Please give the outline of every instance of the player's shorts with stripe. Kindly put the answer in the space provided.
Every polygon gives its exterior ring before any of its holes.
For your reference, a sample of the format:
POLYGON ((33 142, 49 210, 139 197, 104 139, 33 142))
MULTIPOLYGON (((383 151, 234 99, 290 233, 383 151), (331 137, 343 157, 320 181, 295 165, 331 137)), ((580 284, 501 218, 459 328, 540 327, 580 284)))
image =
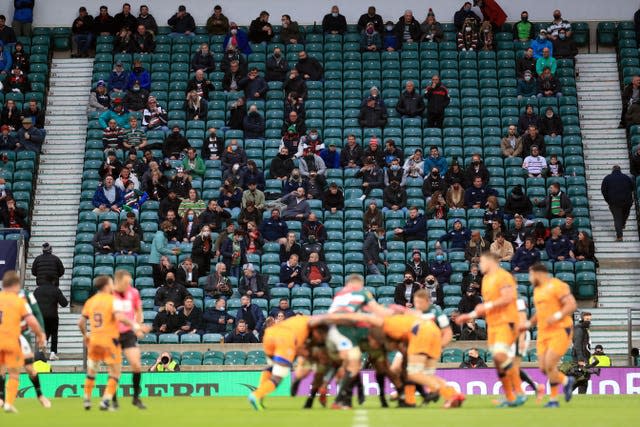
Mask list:
POLYGON ((432 359, 439 360, 441 355, 441 337, 440 330, 434 327, 432 328, 424 324, 417 324, 412 330, 411 335, 409 339, 407 351, 407 356, 416 355, 425 355, 432 359))
POLYGON ((128 332, 121 333, 119 339, 120 346, 125 350, 129 348, 134 348, 138 347, 138 343, 136 334, 132 331, 126 331, 128 332))

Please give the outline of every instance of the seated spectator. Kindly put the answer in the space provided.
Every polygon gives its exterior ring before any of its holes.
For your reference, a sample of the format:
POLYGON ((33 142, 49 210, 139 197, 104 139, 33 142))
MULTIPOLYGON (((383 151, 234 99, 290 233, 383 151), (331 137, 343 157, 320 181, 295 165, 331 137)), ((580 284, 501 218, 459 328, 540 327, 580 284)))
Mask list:
POLYGON ((271 25, 268 21, 270 16, 269 13, 263 10, 257 18, 253 20, 250 24, 248 37, 250 42, 258 44, 259 43, 269 43, 274 36, 273 29, 271 25))
POLYGON ((573 251, 573 245, 569 239, 561 234, 561 230, 559 226, 551 228, 551 237, 546 242, 545 249, 549 259, 555 262, 560 261, 575 261, 575 257, 573 251))
POLYGON ((575 242, 573 252, 577 261, 592 261, 597 262, 595 255, 595 250, 594 243, 585 231, 579 231, 577 235, 577 239, 575 242))
POLYGON ((351 134, 347 136, 347 144, 342 148, 340 156, 340 163, 343 168, 358 168, 362 167, 363 151, 362 147, 358 144, 356 140, 355 135, 351 134))
POLYGON ((182 307, 184 300, 189 294, 185 287, 179 283, 175 281, 175 273, 169 272, 166 276, 164 283, 157 289, 154 301, 154 304, 159 307, 164 306, 168 302, 172 302, 174 307, 182 307))
POLYGON ((552 154, 549 161, 547 171, 547 177, 560 177, 564 176, 564 169, 562 163, 558 159, 557 154, 552 154))
POLYGON ((524 193, 522 186, 516 185, 508 196, 504 208, 504 212, 505 220, 509 220, 519 214, 520 215, 526 217, 530 217, 533 211, 533 206, 529 198, 524 193))
POLYGON ((294 164, 292 159, 289 155, 288 147, 284 146, 280 146, 278 155, 272 160, 269 171, 271 179, 278 179, 283 181, 287 179, 291 173, 294 168, 294 164))
POLYGON ((406 205, 408 196, 406 191, 400 184, 396 179, 392 179, 389 184, 389 185, 384 188, 383 193, 383 212, 392 211, 401 211, 406 212, 407 209, 406 205))
POLYGON ((426 220, 423 214, 419 213, 418 208, 413 205, 409 210, 409 217, 407 218, 406 225, 402 228, 398 228, 394 229, 394 232, 396 239, 405 241, 405 242, 413 240, 426 240, 426 220))
POLYGON ((167 134, 163 142, 162 150, 164 157, 173 160, 178 160, 184 155, 190 147, 190 145, 186 137, 182 135, 180 127, 178 125, 174 125, 171 130, 171 133, 167 134))
POLYGON ((116 121, 119 127, 127 129, 129 126, 129 122, 130 113, 125 109, 122 97, 114 98, 110 109, 104 112, 99 116, 98 121, 100 125, 103 129, 107 127, 108 122, 112 119, 116 121))
POLYGON ((213 55, 210 51, 207 43, 202 43, 199 48, 192 57, 191 62, 191 71, 196 72, 201 69, 205 73, 209 73, 215 71, 215 61, 213 55))
POLYGON ((226 331, 227 325, 233 325, 234 320, 233 316, 226 311, 226 300, 223 298, 218 298, 216 301, 214 306, 206 308, 202 316, 204 333, 213 333, 224 334, 226 331))
POLYGON ((296 315, 290 307, 288 298, 281 298, 277 307, 273 307, 269 313, 269 316, 275 318, 281 311, 284 315, 286 319, 296 315))
MULTIPOLYGON (((175 207, 176 213, 181 201, 180 199, 184 199, 188 197, 189 192, 192 188, 191 181, 191 177, 185 173, 181 166, 176 169, 176 175, 170 180, 168 194, 168 198, 171 199, 172 192, 180 198, 176 201, 177 207, 175 207)), ((160 209, 162 209, 162 201, 161 203, 160 209)))
POLYGON ((406 179, 407 175, 405 170, 402 167, 400 163, 400 159, 394 158, 390 163, 388 167, 384 169, 384 181, 385 187, 390 185, 391 181, 398 181, 399 185, 404 188, 406 184, 406 179))
POLYGON ((437 250, 434 260, 429 263, 428 274, 433 276, 436 278, 437 282, 442 284, 449 283, 452 272, 452 267, 450 263, 446 260, 444 255, 441 250, 437 250))
POLYGON ((238 26, 235 22, 231 22, 229 25, 230 30, 223 41, 223 48, 225 51, 232 50, 236 50, 243 53, 243 54, 248 55, 252 53, 252 50, 249 43, 249 38, 246 32, 238 27, 238 26))
POLYGON ((437 305, 440 307, 444 307, 444 292, 442 286, 433 275, 429 274, 425 279, 421 286, 425 291, 429 294, 432 305, 437 305))
POLYGON ((554 57, 557 59, 571 59, 573 60, 578 53, 578 49, 575 42, 573 38, 567 36, 567 29, 561 28, 558 32, 558 36, 553 41, 553 47, 554 57))
POLYGON ((126 3, 122 7, 122 11, 114 16, 114 21, 117 28, 122 28, 122 27, 126 28, 131 31, 134 31, 137 24, 137 20, 131 13, 131 8, 130 4, 126 3))
POLYGON ((502 153, 505 158, 518 157, 522 156, 523 146, 522 140, 517 133, 517 129, 515 125, 510 125, 508 129, 508 134, 502 139, 501 144, 502 153))
POLYGON ((490 246, 490 252, 499 257, 501 262, 510 262, 513 256, 514 252, 513 246, 510 242, 506 242, 504 236, 502 232, 498 232, 494 241, 490 246))
POLYGON ((95 89, 91 91, 90 95, 89 102, 87 109, 88 112, 96 112, 100 113, 104 112, 108 110, 111 104, 111 100, 105 84, 104 80, 99 80, 97 84, 95 89))
POLYGON ((304 80, 308 80, 317 81, 322 80, 324 71, 322 66, 318 60, 312 57, 309 57, 305 51, 298 52, 298 61, 295 67, 304 80))
POLYGON ((214 8, 213 14, 207 19, 206 26, 208 34, 213 35, 222 35, 226 34, 229 30, 229 21, 227 17, 222 13, 222 9, 220 5, 216 5, 214 8))
POLYGON ((482 208, 485 204, 487 199, 490 195, 494 195, 495 191, 488 187, 483 185, 483 181, 481 177, 477 176, 473 181, 473 186, 472 186, 465 190, 464 201, 465 207, 468 209, 478 209, 482 208))
POLYGON ((474 319, 473 319, 463 324, 461 329, 460 340, 463 341, 467 340, 471 341, 486 340, 487 338, 487 333, 486 329, 479 327, 474 319))
POLYGON ((370 200, 366 210, 365 210, 363 218, 363 223, 364 231, 375 230, 373 229, 383 228, 384 223, 382 211, 378 208, 378 201, 374 199, 370 200))
POLYGON ((155 43, 154 36, 152 32, 147 30, 143 23, 136 26, 136 31, 132 35, 131 46, 131 50, 135 53, 149 54, 155 52, 155 43))
POLYGON ((357 178, 362 178, 362 184, 363 194, 360 199, 363 200, 370 194, 373 189, 384 189, 384 171, 377 165, 372 157, 365 158, 364 166, 359 170, 355 176, 357 178))
POLYGON ((467 1, 463 5, 459 10, 455 12, 454 17, 454 24, 457 29, 460 30, 462 29, 464 24, 467 19, 473 19, 473 25, 479 25, 481 19, 473 9, 472 11, 472 3, 467 1))
POLYGON ((528 11, 522 11, 521 14, 521 20, 513 25, 513 37, 514 41, 527 42, 531 40, 535 37, 535 31, 534 24, 529 21, 528 11))
POLYGON ((130 116, 129 121, 129 129, 123 133, 122 146, 129 154, 133 152, 137 158, 137 150, 141 150, 147 148, 147 139, 145 135, 144 130, 138 126, 138 119, 134 116, 130 116))
POLYGON ((302 250, 300 244, 296 242, 296 237, 295 233, 291 232, 287 232, 284 238, 276 239, 281 246, 279 252, 280 264, 284 263, 289 259, 291 255, 296 255, 300 257, 302 250))
POLYGON ((422 187, 422 193, 428 203, 433 194, 437 192, 440 194, 446 193, 446 185, 444 180, 438 168, 434 166, 431 170, 430 174, 425 176, 422 187))
MULTIPOLYGON (((298 116, 305 120, 306 116, 306 112, 304 103, 304 99, 295 92, 290 92, 286 97, 284 108, 285 117, 288 117, 292 111, 297 113, 298 116)), ((306 89, 306 82, 305 84, 305 91, 306 89)), ((306 96, 306 91, 304 95, 306 96)))
POLYGON ((331 13, 327 14, 323 17, 322 24, 322 29, 325 34, 337 34, 344 35, 347 31, 347 24, 345 16, 340 14, 338 6, 334 5, 331 9, 331 13))
POLYGON ((109 14, 107 6, 100 6, 99 11, 99 15, 95 17, 93 27, 93 31, 96 36, 110 36, 114 35, 116 31, 114 18, 109 14))
POLYGON ((144 68, 140 59, 134 59, 132 71, 130 71, 128 76, 126 89, 131 89, 137 81, 140 87, 149 91, 151 88, 151 80, 150 73, 146 70, 144 68))
POLYGON ((561 137, 563 134, 563 126, 561 118, 555 113, 553 107, 549 106, 546 110, 545 115, 541 117, 540 122, 540 132, 543 136, 548 137, 554 138, 558 142, 562 142, 556 137, 561 137))
POLYGON ((303 41, 302 35, 297 21, 292 21, 290 15, 284 14, 281 18, 281 26, 280 37, 285 45, 290 44, 295 44, 302 43, 303 41))
POLYGON ((128 224, 126 222, 122 222, 119 228, 119 232, 115 235, 113 251, 114 252, 125 255, 136 255, 140 253, 140 236, 136 232, 129 228, 128 224))
POLYGON ((543 71, 538 80, 538 98, 547 97, 553 97, 560 98, 562 95, 560 85, 559 83, 551 73, 550 68, 546 67, 543 70, 543 71))
POLYGON ((316 252, 312 252, 309 256, 308 262, 303 265, 300 273, 303 287, 308 287, 313 289, 319 287, 328 287, 332 277, 327 265, 319 259, 319 254, 316 252))
POLYGON ((561 29, 564 29, 567 37, 571 37, 573 33, 572 34, 572 29, 571 25, 569 21, 563 19, 560 10, 556 9, 553 13, 553 20, 550 25, 547 29, 547 31, 552 38, 557 38, 561 29))
POLYGON ((297 190, 290 193, 278 200, 286 206, 283 212, 283 216, 285 220, 295 220, 304 221, 309 215, 311 211, 305 196, 306 193, 304 188, 300 187, 297 190))
POLYGON ((203 332, 202 325, 203 327, 202 310, 195 306, 193 297, 189 294, 184 301, 184 306, 178 311, 179 315, 183 318, 184 324, 180 329, 179 335, 190 334, 200 334, 203 332))
POLYGON ((242 266, 243 274, 239 281, 238 290, 242 295, 247 295, 253 298, 269 298, 269 292, 268 277, 262 275, 257 272, 253 264, 249 263, 242 266))
POLYGON ((454 178, 452 182, 451 186, 448 187, 445 199, 449 209, 460 208, 465 208, 465 191, 459 179, 460 178, 454 178))
POLYGON ((124 70, 122 61, 117 60, 115 66, 110 76, 109 83, 108 85, 111 91, 118 92, 122 92, 126 90, 127 82, 129 77, 129 73, 124 70))
POLYGON ((479 231, 475 230, 471 232, 471 238, 468 242, 465 248, 465 259, 470 262, 474 263, 478 263, 483 252, 487 251, 489 248, 489 243, 484 239, 479 231))
POLYGON ((184 318, 177 313, 175 301, 168 300, 163 306, 163 310, 158 312, 153 322, 152 331, 157 334, 177 334, 186 323, 184 318))
POLYGON ((445 199, 440 191, 435 191, 431 196, 428 202, 425 210, 425 214, 428 219, 446 219, 449 208, 448 207, 445 199))
POLYGON ((412 272, 407 270, 404 274, 404 278, 402 282, 398 283, 395 288, 394 297, 394 303, 408 308, 413 308, 413 297, 416 292, 421 289, 420 283, 417 282, 412 272))
POLYGON ((473 19, 466 19, 461 30, 457 33, 456 40, 458 50, 463 52, 470 51, 477 51, 479 44, 479 35, 477 30, 477 26, 473 19))
POLYGON ((310 129, 308 134, 301 137, 295 157, 302 157, 308 154, 314 154, 319 155, 321 151, 325 146, 320 137, 317 129, 313 128, 314 129, 310 129))
POLYGON ((133 53, 133 43, 132 34, 131 30, 126 27, 121 27, 115 36, 114 43, 113 54, 124 53, 133 53))
POLYGON ((567 214, 565 220, 564 224, 560 225, 561 232, 563 236, 567 237, 571 242, 574 246, 578 239, 578 234, 579 232, 575 224, 574 220, 574 216, 571 214, 567 214))
POLYGON ((401 165, 404 161, 404 154, 400 148, 396 147, 395 141, 392 139, 387 139, 385 142, 385 148, 383 152, 383 156, 385 161, 385 166, 389 167, 392 163, 394 159, 398 160, 401 165))
MULTIPOLYGON (((459 368, 474 369, 479 369, 488 367, 483 359, 479 357, 478 349, 472 347, 468 352, 468 356, 460 364, 459 368)), ((530 26, 533 28, 533 25, 530 26)))
POLYGON ((153 96, 149 96, 147 106, 143 112, 143 126, 147 131, 154 130, 160 130, 164 132, 168 132, 168 114, 157 102, 156 98, 153 96))
POLYGON ((572 204, 570 199, 565 193, 561 191, 559 184, 555 182, 550 185, 549 194, 544 200, 540 201, 536 198, 534 198, 533 203, 539 207, 545 209, 545 217, 549 219, 558 218, 563 218, 572 211, 572 204))
POLYGON ((123 101, 126 110, 131 112, 135 112, 142 113, 144 110, 148 102, 149 92, 148 90, 141 87, 140 82, 136 80, 133 84, 130 89, 127 90, 123 101))
POLYGON ((94 194, 92 201, 93 206, 95 207, 94 212, 98 214, 108 212, 109 210, 119 213, 124 202, 122 191, 114 185, 114 178, 111 176, 106 176, 103 181, 103 185, 99 185, 94 194))
POLYGON ((258 188, 261 187, 264 189, 264 183, 263 179, 260 185, 258 182, 259 177, 263 175, 257 169, 253 160, 249 160, 249 163, 255 170, 257 177, 248 173, 248 169, 244 171, 242 182, 246 185, 246 189, 243 193, 242 200, 242 206, 246 208, 247 202, 252 201, 257 209, 262 210, 264 209, 265 199, 264 193, 258 188))
POLYGON ((124 133, 124 129, 121 127, 119 127, 115 119, 111 119, 108 121, 108 125, 103 131, 102 143, 105 151, 109 152, 118 150, 123 148, 124 133))
POLYGON ((551 75, 555 76, 557 68, 557 62, 555 58, 550 55, 550 49, 545 47, 542 53, 542 57, 538 58, 536 62, 536 71, 538 75, 542 75, 545 68, 549 68, 551 72, 551 75))
POLYGON ((108 221, 104 221, 102 225, 94 235, 93 242, 92 242, 95 252, 102 254, 113 253, 115 250, 115 234, 111 227, 111 223, 108 221))
POLYGON ((202 158, 196 154, 196 149, 192 147, 187 149, 187 155, 183 159, 182 166, 184 173, 194 178, 203 178, 205 171, 205 166, 204 162, 202 158))
POLYGON ((29 54, 24 50, 24 46, 19 40, 14 46, 12 57, 12 62, 14 67, 17 66, 23 73, 27 74, 30 70, 29 54))
POLYGON ((538 37, 533 40, 530 45, 533 51, 533 58, 537 60, 538 58, 542 57, 544 47, 550 49, 550 55, 553 56, 553 47, 552 43, 548 38, 547 30, 541 29, 539 33, 538 37))
POLYGON ((516 67, 516 75, 518 79, 523 79, 526 71, 529 71, 533 81, 537 77, 536 64, 536 60, 533 56, 533 49, 529 46, 524 52, 523 56, 517 60, 516 67))
POLYGON ((4 93, 20 93, 25 94, 28 90, 29 87, 26 73, 21 70, 18 64, 13 64, 10 68, 8 75, 4 79, 4 93))
POLYGON ((188 210, 192 210, 196 216, 201 214, 206 208, 204 201, 198 197, 197 190, 192 188, 188 192, 188 197, 182 200, 179 206, 178 213, 181 218, 188 210))
POLYGON ((531 148, 536 145, 540 154, 544 155, 546 149, 545 145, 544 138, 539 132, 537 125, 530 124, 527 132, 521 137, 523 145, 523 149, 522 156, 529 156, 531 153, 531 148))
POLYGON ((517 93, 518 99, 529 98, 536 97, 538 92, 538 82, 533 78, 532 73, 528 70, 526 70, 522 79, 519 79, 517 83, 517 93))
POLYGON ((93 38, 93 17, 89 15, 86 8, 83 6, 79 8, 78 17, 73 21, 71 29, 72 35, 72 39, 75 43, 77 51, 77 55, 72 53, 71 58, 85 57, 89 57, 89 50, 92 44, 93 38))
POLYGON ((376 31, 375 26, 373 22, 368 22, 365 29, 361 31, 360 44, 360 52, 376 52, 382 50, 382 40, 380 34, 376 31))
POLYGON ((425 109, 423 97, 415 89, 414 81, 408 80, 405 86, 405 90, 401 94, 396 107, 397 112, 404 118, 421 117, 425 109))
POLYGON ((383 50, 390 52, 398 50, 401 48, 401 39, 397 37, 395 30, 395 24, 391 21, 386 21, 384 28, 384 32, 382 33, 383 41, 383 50))
POLYGON ((298 262, 298 255, 292 254, 287 261, 281 264, 279 276, 279 280, 278 287, 286 287, 290 289, 296 287, 300 287, 302 284, 302 280, 301 267, 298 262))
POLYGON ((422 282, 430 272, 429 271, 429 264, 425 261, 422 258, 420 250, 416 249, 413 249, 410 261, 406 263, 405 271, 410 272, 413 278, 418 282, 422 282))
POLYGON ((227 275, 226 265, 222 262, 218 262, 215 267, 215 271, 208 275, 204 286, 205 300, 210 299, 224 299, 231 297, 233 291, 231 283, 227 275))
POLYGON ((522 167, 526 170, 529 177, 541 177, 546 176, 546 172, 547 166, 546 159, 540 155, 538 147, 534 144, 531 148, 531 154, 525 158, 522 167))
POLYGON ((411 10, 406 10, 403 15, 394 26, 394 32, 396 37, 399 41, 399 47, 401 47, 402 43, 419 43, 421 35, 420 24, 415 18, 411 10))
POLYGON ((245 97, 248 100, 257 100, 264 99, 268 90, 268 87, 265 79, 260 76, 257 68, 253 67, 249 72, 247 76, 242 79, 238 82, 238 87, 244 91, 245 97))
POLYGON ((144 25, 147 30, 151 32, 154 37, 158 32, 158 26, 154 16, 149 13, 149 8, 145 5, 141 5, 139 9, 139 14, 136 21, 138 25, 144 25))
POLYGON ((237 216, 240 212, 242 204, 242 198, 243 192, 241 187, 237 186, 232 178, 227 178, 224 182, 220 190, 218 201, 218 205, 220 206, 233 216, 231 217, 237 216))
POLYGON ((202 147, 201 155, 202 159, 209 160, 220 160, 221 155, 224 151, 224 139, 217 134, 217 129, 212 127, 208 129, 208 135, 205 136, 202 147))
POLYGON ((463 314, 469 313, 473 311, 477 305, 482 303, 482 299, 478 292, 480 288, 478 283, 471 283, 470 285, 462 295, 462 299, 460 301, 458 305, 458 311, 463 314))
POLYGON ((442 41, 444 37, 444 33, 441 24, 436 20, 435 15, 432 8, 429 8, 427 16, 423 22, 420 26, 421 37, 421 41, 426 42, 434 42, 438 43, 442 41))
POLYGON ((205 102, 209 100, 209 95, 210 91, 214 90, 214 86, 212 82, 205 77, 205 72, 208 72, 203 68, 196 70, 193 78, 189 81, 187 85, 186 92, 188 94, 193 91, 195 91, 199 97, 205 100, 205 102))
POLYGON ((266 68, 265 79, 267 82, 276 81, 284 82, 288 73, 290 69, 288 62, 282 54, 280 47, 275 47, 272 54, 267 58, 266 63, 266 68))
POLYGON ((407 158, 403 167, 408 177, 415 178, 423 178, 424 174, 424 161, 422 149, 418 148, 414 151, 414 154, 407 158))
POLYGON ((322 223, 318 219, 315 213, 311 212, 308 217, 306 221, 303 222, 300 235, 300 239, 303 244, 311 240, 318 242, 322 244, 327 240, 327 233, 326 229, 322 223))
POLYGON ((332 213, 335 213, 344 209, 344 195, 342 191, 334 181, 329 186, 329 187, 324 193, 322 198, 323 202, 322 206, 324 210, 326 210, 332 213))
POLYGON ((14 136, 10 134, 10 127, 7 125, 2 125, 0 128, 0 151, 12 151, 16 150, 18 143, 18 139, 14 136))
POLYGON ((186 113, 186 117, 187 121, 202 121, 206 120, 208 108, 207 100, 199 96, 196 90, 192 90, 188 93, 183 107, 186 113))
POLYGON ((430 156, 425 159, 425 170, 429 170, 433 171, 437 167, 440 176, 443 177, 445 176, 448 169, 448 166, 446 158, 442 157, 437 146, 430 146, 430 156))
POLYGON ((182 263, 178 265, 176 276, 176 282, 186 287, 186 288, 193 287, 198 287, 198 278, 200 277, 198 267, 198 265, 193 262, 191 258, 186 258, 182 263))
POLYGON ((482 280, 483 275, 481 273, 478 264, 472 263, 469 268, 469 270, 463 274, 463 278, 461 284, 461 294, 465 294, 469 288, 475 287, 477 292, 480 293, 482 280))
POLYGON ((298 145, 300 136, 306 134, 307 130, 304 122, 304 118, 300 117, 295 111, 291 111, 284 122, 281 129, 281 133, 284 137, 286 133, 287 134, 295 134, 295 138, 288 137, 288 141, 283 141, 289 150, 289 154, 292 156, 296 154, 298 150, 298 145), (293 143, 294 138, 295 139, 295 145, 293 143), (286 144, 286 142, 290 142, 290 144, 286 144))
MULTIPOLYGON (((255 333, 250 330, 245 320, 241 319, 240 320, 236 319, 236 325, 235 329, 224 337, 224 343, 235 344, 251 344, 258 343, 259 341, 255 333)), ((253 306, 257 307, 254 303, 253 306)))
POLYGON ((195 37, 195 33, 196 27, 194 19, 187 11, 186 13, 186 8, 183 4, 178 7, 178 12, 169 19, 167 23, 171 28, 171 33, 168 35, 171 37, 186 36, 191 37, 195 37))
POLYGON ((446 187, 449 188, 453 185, 454 181, 456 181, 460 184, 463 184, 465 181, 465 172, 461 168, 458 160, 454 158, 451 163, 451 165, 447 170, 444 177, 446 187))
POLYGON ((520 246, 515 252, 512 258, 511 263, 513 272, 527 272, 531 266, 540 261, 540 256, 539 252, 535 247, 534 239, 528 236, 525 240, 524 245, 520 246))
POLYGON ((265 121, 263 116, 258 112, 258 108, 256 104, 252 104, 249 108, 248 113, 244 118, 243 123, 244 137, 250 139, 260 139, 264 138, 265 125, 265 121))
POLYGON ((247 254, 247 248, 246 243, 244 240, 244 232, 240 230, 235 230, 232 236, 228 236, 228 238, 223 241, 220 247, 220 252, 224 263, 229 274, 235 277, 240 277, 241 271, 241 266, 247 263, 246 252, 247 254))
POLYGON ((239 85, 240 81, 244 78, 245 73, 240 69, 240 63, 237 61, 232 61, 229 66, 229 69, 226 71, 222 81, 222 86, 224 91, 229 92, 237 92, 241 90, 241 88, 239 85))

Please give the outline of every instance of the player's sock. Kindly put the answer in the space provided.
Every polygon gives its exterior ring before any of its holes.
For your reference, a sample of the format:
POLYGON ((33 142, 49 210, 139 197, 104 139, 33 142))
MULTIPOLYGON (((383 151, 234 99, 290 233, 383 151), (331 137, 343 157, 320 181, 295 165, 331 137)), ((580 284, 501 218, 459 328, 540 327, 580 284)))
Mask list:
POLYGON ((272 392, 276 389, 276 384, 270 379, 263 382, 260 385, 254 392, 255 397, 259 399, 263 399, 264 397, 272 392))
POLYGON ((87 375, 85 380, 84 389, 84 393, 85 399, 90 399, 92 394, 92 391, 95 385, 95 377, 87 375))
POLYGON ((415 405, 416 403, 416 395, 415 397, 416 389, 416 385, 412 383, 410 384, 406 384, 404 387, 405 398, 405 402, 409 405, 415 405))
POLYGON ((134 389, 133 394, 133 398, 135 399, 139 398, 139 397, 141 390, 140 386, 141 380, 141 373, 139 372, 134 372, 132 375, 132 384, 134 389))
POLYGON ((553 401, 557 401, 560 388, 560 384, 553 382, 555 383, 550 383, 550 400, 553 401))
POLYGON ((537 385, 531 378, 524 370, 520 369, 519 373, 521 381, 523 381, 527 383, 529 385, 535 390, 537 386, 537 385))
POLYGON ((503 385, 504 393, 507 401, 512 402, 515 398, 513 386, 513 384, 509 375, 508 376, 508 372, 500 371, 499 374, 500 379, 503 385))
POLYGON ((38 398, 42 396, 42 393, 41 386, 38 374, 37 373, 32 377, 31 375, 29 378, 33 385, 38 398))
POLYGON ((0 400, 4 400, 5 398, 5 376, 1 374, 0 375, 0 400))
POLYGON ((515 395, 520 395, 524 394, 522 388, 522 381, 520 376, 520 372, 519 368, 513 366, 509 369, 508 374, 510 379, 512 383, 515 395))
POLYGON ((17 396, 19 382, 16 378, 9 377, 6 381, 6 393, 5 404, 12 406, 14 403, 17 396))
POLYGON ((109 376, 106 388, 103 396, 103 400, 110 401, 115 394, 116 394, 118 383, 118 378, 113 377, 109 376))
POLYGON ((560 384, 564 386, 565 385, 568 383, 568 377, 563 373, 559 371, 558 372, 554 379, 560 384))
POLYGON ((348 395, 353 392, 353 386, 351 386, 352 380, 351 372, 347 370, 344 374, 340 382, 339 391, 336 397, 336 403, 346 403, 348 395))
POLYGON ((266 369, 261 372, 261 373, 259 381, 259 386, 260 386, 264 383, 270 381, 272 376, 272 372, 268 369, 266 369))

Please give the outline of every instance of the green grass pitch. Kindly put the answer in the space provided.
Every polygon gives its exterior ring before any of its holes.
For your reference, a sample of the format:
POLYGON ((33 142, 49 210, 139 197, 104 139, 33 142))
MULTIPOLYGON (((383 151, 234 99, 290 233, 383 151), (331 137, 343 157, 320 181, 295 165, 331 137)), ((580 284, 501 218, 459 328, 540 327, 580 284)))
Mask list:
POLYGON ((636 423, 640 416, 640 397, 631 395, 621 396, 575 396, 568 405, 562 401, 559 409, 546 409, 539 406, 532 399, 522 408, 495 409, 491 403, 492 397, 470 396, 461 409, 445 410, 441 408, 442 402, 415 409, 381 409, 376 397, 370 397, 362 408, 352 411, 337 411, 321 408, 317 402, 313 410, 301 410, 304 399, 279 397, 265 399, 266 411, 258 413, 251 409, 245 398, 148 398, 144 400, 148 407, 147 411, 141 411, 131 406, 130 398, 121 398, 118 412, 102 412, 98 410, 98 400, 94 398, 94 407, 86 413, 82 408, 80 398, 57 399, 53 401, 53 407, 48 410, 41 408, 35 399, 18 399, 17 404, 20 414, 0 414, 0 426, 39 427, 145 427, 179 426, 262 427, 310 427, 314 426, 343 427, 385 427, 430 425, 444 427, 449 426, 490 427, 549 426, 627 426, 636 423))

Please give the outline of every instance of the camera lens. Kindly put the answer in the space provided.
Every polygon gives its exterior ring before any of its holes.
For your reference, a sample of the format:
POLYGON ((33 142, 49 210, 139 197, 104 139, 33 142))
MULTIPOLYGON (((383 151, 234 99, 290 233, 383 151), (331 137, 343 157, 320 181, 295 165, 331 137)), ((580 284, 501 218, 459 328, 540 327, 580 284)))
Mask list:
POLYGON ((167 364, 169 362, 169 358, 165 356, 161 358, 161 361, 163 364, 167 364))

